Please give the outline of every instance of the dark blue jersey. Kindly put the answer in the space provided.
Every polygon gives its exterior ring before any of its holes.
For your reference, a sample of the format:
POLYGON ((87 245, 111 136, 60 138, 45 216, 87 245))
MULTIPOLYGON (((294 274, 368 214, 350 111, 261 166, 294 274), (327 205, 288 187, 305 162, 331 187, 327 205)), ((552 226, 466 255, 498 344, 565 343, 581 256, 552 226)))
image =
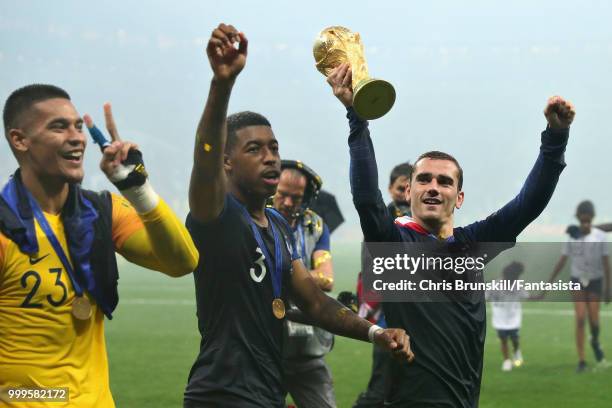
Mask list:
MULTIPOLYGON (((186 224, 200 253, 200 262, 194 273, 196 292, 198 327, 202 337, 199 354, 190 373, 185 393, 185 406, 204 407, 284 407, 284 394, 281 368, 283 320, 276 319, 272 312, 273 288, 270 270, 264 260, 263 250, 259 247, 240 203, 231 195, 227 195, 223 211, 216 220, 201 224, 188 215, 186 224)), ((269 222, 273 223, 279 232, 283 251, 282 282, 282 297, 286 302, 291 276, 291 261, 297 258, 290 227, 277 212, 275 217, 267 209, 269 222)), ((269 226, 259 229, 269 253, 274 258, 274 239, 269 226)))
MULTIPOLYGON (((414 363, 409 365, 393 362, 386 398, 391 407, 418 407, 423 406, 476 408, 479 399, 486 325, 486 312, 484 298, 481 294, 476 293, 448 302, 427 303, 411 302, 383 304, 388 327, 404 328, 411 337, 411 344, 416 358, 414 363)), ((542 133, 540 153, 519 194, 502 208, 485 219, 463 227, 454 228, 452 241, 461 244, 472 244, 480 242, 514 242, 522 230, 542 212, 551 197, 565 163, 563 157, 569 134, 568 130, 547 130, 542 133)), ((350 180, 354 204, 359 214, 362 229, 366 242, 435 242, 436 238, 427 234, 395 224, 378 188, 378 178, 376 161, 367 123, 359 118, 350 108, 348 114, 350 125, 350 180)), ((476 281, 484 279, 481 274, 471 277, 476 281)))

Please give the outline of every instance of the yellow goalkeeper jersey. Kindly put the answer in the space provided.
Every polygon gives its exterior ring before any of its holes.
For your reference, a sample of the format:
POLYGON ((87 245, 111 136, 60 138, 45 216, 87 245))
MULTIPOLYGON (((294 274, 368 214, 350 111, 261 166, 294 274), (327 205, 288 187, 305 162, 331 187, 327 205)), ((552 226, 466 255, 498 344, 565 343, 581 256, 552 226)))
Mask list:
MULTIPOLYGON (((72 305, 75 298, 75 292, 68 275, 45 234, 36 221, 36 235, 39 245, 39 252, 32 256, 22 253, 16 244, 0 233, 0 390, 5 390, 0 399, 0 406, 37 408, 42 407, 108 408, 114 406, 109 384, 108 364, 104 333, 104 316, 92 297, 85 293, 94 308, 89 320, 78 320, 72 316, 72 305), (70 399, 66 402, 17 402, 9 398, 5 389, 15 387, 30 389, 68 387, 70 399)), ((120 252, 125 241, 138 231, 144 229, 142 220, 128 202, 120 196, 112 195, 112 234, 115 247, 120 252)), ((69 254, 63 225, 60 216, 44 213, 45 217, 65 252, 69 254)), ((143 256, 148 256, 152 248, 145 242, 140 242, 143 256)), ((161 200, 159 207, 167 208, 161 200)))

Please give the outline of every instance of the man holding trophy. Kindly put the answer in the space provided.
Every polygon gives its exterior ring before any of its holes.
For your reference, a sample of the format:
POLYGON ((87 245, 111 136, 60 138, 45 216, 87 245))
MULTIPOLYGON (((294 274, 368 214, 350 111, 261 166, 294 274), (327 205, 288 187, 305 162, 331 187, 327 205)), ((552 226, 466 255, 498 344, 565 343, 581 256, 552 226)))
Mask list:
POLYGON ((267 119, 255 112, 242 112, 228 116, 227 111, 232 89, 247 60, 247 38, 231 25, 220 24, 212 33, 207 46, 208 57, 213 73, 208 98, 197 130, 189 194, 190 213, 187 219, 187 226, 202 256, 194 273, 199 331, 202 337, 199 354, 190 373, 184 397, 184 407, 189 408, 215 407, 233 408, 280 408, 284 406, 284 391, 282 381, 282 333, 288 295, 313 323, 335 334, 375 343, 390 351, 399 359, 408 361, 414 358, 409 348, 409 340, 402 329, 382 329, 360 318, 336 301, 324 294, 302 262, 296 250, 291 228, 277 211, 266 208, 266 201, 276 192, 280 179, 281 164, 278 142, 267 119))
MULTIPOLYGON (((571 103, 558 96, 550 98, 544 111, 547 122, 546 130, 542 132, 540 152, 532 170, 518 195, 502 208, 485 219, 463 227, 454 227, 454 210, 460 208, 464 200, 462 169, 455 158, 443 152, 434 151, 423 154, 414 163, 414 169, 406 191, 407 199, 411 204, 412 218, 406 217, 394 220, 383 201, 378 185, 377 165, 366 119, 378 116, 363 108, 359 93, 363 88, 355 84, 355 75, 362 75, 365 67, 354 62, 364 60, 353 55, 360 44, 358 35, 333 28, 335 33, 342 32, 346 35, 334 35, 332 41, 317 41, 314 51, 318 69, 326 72, 334 94, 346 108, 350 127, 349 144, 351 161, 350 174, 351 190, 366 242, 431 242, 471 244, 482 242, 514 242, 523 229, 543 211, 552 195, 561 172, 565 166, 564 153, 575 111, 571 103), (322 43, 323 52, 316 54, 322 43), (326 60, 332 65, 322 67, 326 60)), ((423 406, 474 408, 478 406, 482 373, 486 320, 484 296, 468 297, 448 297, 443 303, 424 302, 382 303, 389 326, 404 328, 409 333, 412 347, 417 357, 412 365, 393 362, 389 370, 389 382, 384 405, 391 407, 423 406)), ((368 100, 372 106, 382 100, 381 94, 368 100)))

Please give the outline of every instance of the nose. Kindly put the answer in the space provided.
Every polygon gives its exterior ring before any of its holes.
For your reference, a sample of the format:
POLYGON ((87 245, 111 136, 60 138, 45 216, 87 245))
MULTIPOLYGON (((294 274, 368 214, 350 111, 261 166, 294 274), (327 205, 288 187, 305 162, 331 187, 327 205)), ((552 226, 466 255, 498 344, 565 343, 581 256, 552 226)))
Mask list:
POLYGON ((284 197, 283 202, 283 206, 287 208, 292 208, 293 206, 293 202, 292 198, 287 196, 288 197, 284 197))
POLYGON ((280 162, 278 153, 270 148, 266 148, 265 151, 264 159, 264 164, 269 165, 276 165, 280 162))
POLYGON ((69 127, 68 136, 68 143, 73 146, 84 146, 86 143, 86 138, 84 132, 80 129, 74 126, 69 127))

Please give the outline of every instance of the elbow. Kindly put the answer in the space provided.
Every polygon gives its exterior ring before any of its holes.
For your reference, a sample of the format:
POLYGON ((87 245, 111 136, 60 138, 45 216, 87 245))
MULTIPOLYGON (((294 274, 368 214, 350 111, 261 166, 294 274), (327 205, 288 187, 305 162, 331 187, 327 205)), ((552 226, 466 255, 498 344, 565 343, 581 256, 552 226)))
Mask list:
POLYGON ((320 285, 321 289, 321 290, 328 293, 329 291, 330 293, 333 289, 333 282, 332 280, 328 280, 320 285))
POLYGON ((163 273, 171 277, 178 278, 189 274, 195 270, 198 264, 199 260, 199 256, 197 250, 181 257, 177 257, 176 261, 162 270, 163 273))

